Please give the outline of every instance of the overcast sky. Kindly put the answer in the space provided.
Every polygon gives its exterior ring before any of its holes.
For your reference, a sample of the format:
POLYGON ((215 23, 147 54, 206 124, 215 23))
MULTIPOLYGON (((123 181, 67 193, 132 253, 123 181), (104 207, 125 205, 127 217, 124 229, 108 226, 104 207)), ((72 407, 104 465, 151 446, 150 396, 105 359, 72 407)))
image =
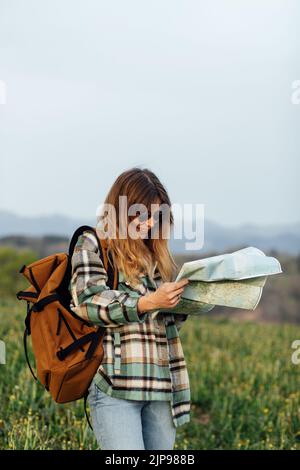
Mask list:
POLYGON ((8 210, 24 215, 41 215, 58 213, 76 217, 93 217, 115 178, 124 170, 136 165, 151 168, 164 183, 173 203, 204 203, 205 217, 225 225, 238 225, 243 223, 272 224, 299 222, 300 126, 300 106, 291 102, 292 84, 300 78, 300 2, 296 0, 194 0, 125 0, 113 1, 91 0, 80 1, 68 0, 0 0, 0 80, 6 84, 6 104, 0 105, 0 155, 1 159, 0 210, 8 210))

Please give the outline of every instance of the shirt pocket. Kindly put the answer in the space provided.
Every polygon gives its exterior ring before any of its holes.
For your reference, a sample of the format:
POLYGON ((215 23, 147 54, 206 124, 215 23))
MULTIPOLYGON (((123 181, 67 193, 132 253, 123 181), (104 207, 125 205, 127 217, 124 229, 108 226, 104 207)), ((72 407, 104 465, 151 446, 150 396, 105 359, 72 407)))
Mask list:
POLYGON ((121 373, 121 339, 120 332, 115 331, 114 333, 113 331, 113 341, 114 361, 114 374, 117 375, 121 373))

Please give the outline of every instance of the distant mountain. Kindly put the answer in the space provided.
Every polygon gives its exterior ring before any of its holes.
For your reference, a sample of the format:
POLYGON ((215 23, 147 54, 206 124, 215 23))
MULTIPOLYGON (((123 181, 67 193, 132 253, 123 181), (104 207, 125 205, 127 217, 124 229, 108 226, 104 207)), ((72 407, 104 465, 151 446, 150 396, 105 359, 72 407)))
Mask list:
POLYGON ((5 211, 0 211, 0 237, 11 235, 20 235, 39 236, 48 235, 70 236, 71 234, 77 226, 86 224, 90 225, 95 222, 89 220, 81 220, 79 221, 70 217, 65 216, 58 214, 43 216, 29 217, 31 216, 22 216, 5 211))
MULTIPOLYGON (((254 246, 261 249, 266 252, 273 250, 284 253, 294 255, 300 254, 300 223, 286 226, 275 225, 273 226, 260 226, 252 224, 246 224, 236 227, 228 228, 209 220, 205 220, 204 225, 204 244, 203 248, 193 251, 187 250, 185 244, 193 241, 185 239, 174 239, 173 233, 170 242, 170 248, 174 254, 189 254, 215 252, 228 252, 248 246, 254 246)), ((51 240, 56 244, 63 246, 68 240, 76 228, 81 225, 95 225, 95 219, 77 219, 57 214, 33 217, 22 216, 5 211, 0 211, 0 244, 12 244, 16 246, 28 246, 28 238, 35 237, 39 238, 44 237, 44 242, 51 240)))

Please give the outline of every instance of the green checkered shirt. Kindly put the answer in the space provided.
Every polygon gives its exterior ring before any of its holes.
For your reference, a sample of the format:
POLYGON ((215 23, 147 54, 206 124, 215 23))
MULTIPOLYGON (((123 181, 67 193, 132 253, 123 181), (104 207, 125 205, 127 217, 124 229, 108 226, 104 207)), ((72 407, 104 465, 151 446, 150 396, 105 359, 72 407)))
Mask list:
POLYGON ((95 384, 104 392, 113 397, 136 400, 169 400, 175 428, 190 421, 190 387, 188 373, 180 338, 178 332, 188 316, 184 314, 174 314, 157 310, 138 314, 137 303, 140 296, 155 291, 163 281, 155 265, 153 280, 148 276, 141 276, 141 283, 133 288, 124 278, 122 271, 119 271, 118 290, 109 289, 107 285, 107 274, 101 259, 95 235, 86 230, 78 239, 72 258, 72 276, 69 287, 72 298, 70 308, 79 316, 94 325, 107 327, 103 339, 104 357, 94 377, 95 384))

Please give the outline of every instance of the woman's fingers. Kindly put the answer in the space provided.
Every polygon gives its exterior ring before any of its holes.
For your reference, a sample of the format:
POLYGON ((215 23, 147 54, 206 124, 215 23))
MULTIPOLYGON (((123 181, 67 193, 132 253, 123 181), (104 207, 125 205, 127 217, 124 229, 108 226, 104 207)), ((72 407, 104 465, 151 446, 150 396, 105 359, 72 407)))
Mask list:
POLYGON ((180 300, 181 298, 181 293, 183 292, 179 292, 171 298, 171 302, 176 302, 180 300))
POLYGON ((171 282, 165 283, 161 286, 158 289, 157 293, 158 295, 158 292, 161 297, 161 301, 166 307, 169 306, 174 306, 180 301, 181 297, 181 295, 189 281, 186 279, 182 279, 181 281, 177 282, 171 282))
MULTIPOLYGON (((172 290, 172 297, 179 295, 183 292, 185 288, 188 283, 189 282, 186 282, 182 285, 178 286, 179 283, 174 283, 174 290, 172 290)), ((185 279, 182 281, 186 281, 185 279)))
POLYGON ((171 306, 175 306, 176 305, 180 302, 181 298, 182 297, 176 297, 170 301, 171 306))
POLYGON ((171 295, 171 299, 177 298, 178 295, 183 294, 181 293, 185 290, 182 288, 180 289, 178 289, 172 292, 171 295))
POLYGON ((181 281, 174 282, 174 287, 177 288, 183 287, 189 283, 189 280, 185 278, 183 279, 179 280, 181 281))

